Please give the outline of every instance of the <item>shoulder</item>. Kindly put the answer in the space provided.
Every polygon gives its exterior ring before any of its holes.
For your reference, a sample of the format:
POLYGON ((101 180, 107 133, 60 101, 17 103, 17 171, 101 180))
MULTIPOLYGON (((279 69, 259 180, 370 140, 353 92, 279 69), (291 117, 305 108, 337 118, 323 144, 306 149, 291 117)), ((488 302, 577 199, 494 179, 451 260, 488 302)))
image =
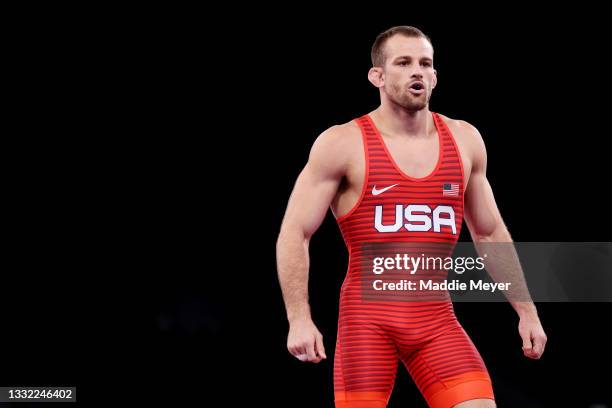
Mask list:
POLYGON ((359 140, 361 132, 359 127, 354 120, 349 122, 332 126, 321 133, 316 139, 313 145, 313 149, 338 150, 346 149, 355 144, 355 142, 359 140))
POLYGON ((458 143, 468 152, 474 161, 484 160, 486 157, 486 149, 484 141, 480 132, 474 125, 466 121, 458 119, 453 119, 443 115, 439 114, 446 124, 458 143))
POLYGON ((361 130, 355 121, 351 121, 346 123, 335 125, 330 127, 321 133, 316 139, 313 144, 310 152, 309 163, 326 168, 330 170, 341 171, 345 170, 357 149, 362 149, 361 130))
POLYGON ((361 130, 355 121, 351 121, 346 123, 332 126, 321 133, 314 142, 311 151, 311 157, 314 155, 340 159, 350 153, 356 147, 360 148, 361 142, 361 130))

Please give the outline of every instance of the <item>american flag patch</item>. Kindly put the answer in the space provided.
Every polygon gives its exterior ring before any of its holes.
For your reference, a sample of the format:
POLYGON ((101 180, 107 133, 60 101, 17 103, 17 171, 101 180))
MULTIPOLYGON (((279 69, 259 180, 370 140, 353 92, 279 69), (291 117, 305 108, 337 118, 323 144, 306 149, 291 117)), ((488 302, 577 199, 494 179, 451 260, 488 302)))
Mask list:
POLYGON ((459 192, 459 184, 455 183, 444 183, 442 187, 443 196, 458 196, 459 192))

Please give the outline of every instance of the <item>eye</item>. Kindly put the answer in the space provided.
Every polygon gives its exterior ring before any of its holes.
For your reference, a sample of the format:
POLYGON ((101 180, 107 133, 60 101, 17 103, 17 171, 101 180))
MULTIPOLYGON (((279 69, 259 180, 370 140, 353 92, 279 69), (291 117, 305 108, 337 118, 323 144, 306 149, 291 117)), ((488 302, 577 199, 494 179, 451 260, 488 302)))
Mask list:
POLYGON ((408 65, 408 62, 406 61, 400 61, 399 64, 400 66, 404 66, 408 65))
POLYGON ((423 64, 422 65, 426 67, 430 67, 432 65, 430 61, 425 61, 421 63, 423 64))

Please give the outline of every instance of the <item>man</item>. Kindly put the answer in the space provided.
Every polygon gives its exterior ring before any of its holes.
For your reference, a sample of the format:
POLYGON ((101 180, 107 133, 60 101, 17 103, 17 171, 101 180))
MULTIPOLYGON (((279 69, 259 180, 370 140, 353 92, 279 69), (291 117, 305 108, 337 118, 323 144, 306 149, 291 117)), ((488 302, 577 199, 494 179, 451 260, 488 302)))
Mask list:
MULTIPOLYGON (((495 407, 490 377, 480 355, 455 317, 451 302, 420 302, 368 301, 363 299, 358 272, 366 259, 367 246, 392 242, 421 244, 440 243, 452 246, 458 239, 463 216, 476 245, 493 242, 513 242, 500 214, 486 176, 486 152, 480 133, 470 124, 429 111, 429 100, 437 82, 436 71, 433 67, 433 47, 429 38, 415 27, 399 26, 379 34, 372 48, 372 67, 368 74, 369 81, 380 90, 381 105, 372 112, 348 123, 329 128, 318 137, 312 148, 308 162, 298 178, 290 198, 277 243, 278 272, 290 326, 287 344, 289 352, 302 361, 317 363, 327 358, 321 334, 311 319, 308 301, 308 243, 330 207, 337 220, 350 253, 348 271, 340 295, 340 313, 334 364, 335 403, 338 408, 386 408, 393 386, 398 359, 404 364, 431 407, 495 407)), ((520 317, 519 329, 525 356, 538 360, 544 351, 546 337, 533 302, 508 299, 520 317)), ((491 258, 486 266, 489 272, 507 268, 491 258)), ((518 260, 512 259, 513 269, 520 271, 518 260)), ((511 276, 521 282, 522 276, 511 276)))

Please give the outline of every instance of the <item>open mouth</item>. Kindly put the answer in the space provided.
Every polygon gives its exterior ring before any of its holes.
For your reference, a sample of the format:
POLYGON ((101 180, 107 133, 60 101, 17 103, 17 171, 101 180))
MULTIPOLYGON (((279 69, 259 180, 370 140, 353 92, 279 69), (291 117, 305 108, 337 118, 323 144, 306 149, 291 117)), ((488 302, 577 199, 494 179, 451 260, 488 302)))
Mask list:
POLYGON ((421 94, 425 91, 425 87, 423 83, 421 82, 415 82, 411 84, 409 88, 410 92, 416 94, 421 94))

